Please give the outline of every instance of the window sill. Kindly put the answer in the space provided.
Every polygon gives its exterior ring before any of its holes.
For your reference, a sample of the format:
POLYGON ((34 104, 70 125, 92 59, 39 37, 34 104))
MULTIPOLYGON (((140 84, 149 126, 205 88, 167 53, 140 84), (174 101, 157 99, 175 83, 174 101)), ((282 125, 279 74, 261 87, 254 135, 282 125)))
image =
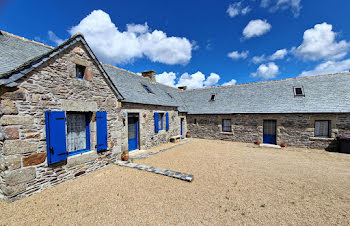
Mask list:
POLYGON ((233 135, 233 132, 220 132, 220 134, 225 135, 233 135))
POLYGON ((88 152, 92 150, 90 149, 84 149, 86 150, 81 150, 72 152, 68 152, 68 157, 77 155, 82 154, 86 152, 88 152))
POLYGON ((336 138, 332 138, 320 137, 310 137, 309 140, 312 141, 331 141, 336 140, 336 138))

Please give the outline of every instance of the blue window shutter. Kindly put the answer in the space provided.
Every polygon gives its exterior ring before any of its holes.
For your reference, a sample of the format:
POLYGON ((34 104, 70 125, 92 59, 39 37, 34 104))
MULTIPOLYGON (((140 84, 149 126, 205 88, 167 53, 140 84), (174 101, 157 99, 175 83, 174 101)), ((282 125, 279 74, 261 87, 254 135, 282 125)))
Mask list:
POLYGON ((154 113, 154 119, 155 129, 155 133, 158 133, 159 129, 159 113, 154 113))
POLYGON ((61 162, 67 160, 66 139, 66 123, 65 112, 61 111, 45 111, 46 131, 47 153, 47 161, 49 165, 55 163, 61 162))
POLYGON ((97 151, 107 150, 108 147, 107 142, 107 113, 105 112, 96 112, 96 116, 97 134, 97 143, 96 148, 97 146, 97 151))
POLYGON ((166 131, 170 130, 169 129, 169 114, 170 113, 166 112, 166 131))

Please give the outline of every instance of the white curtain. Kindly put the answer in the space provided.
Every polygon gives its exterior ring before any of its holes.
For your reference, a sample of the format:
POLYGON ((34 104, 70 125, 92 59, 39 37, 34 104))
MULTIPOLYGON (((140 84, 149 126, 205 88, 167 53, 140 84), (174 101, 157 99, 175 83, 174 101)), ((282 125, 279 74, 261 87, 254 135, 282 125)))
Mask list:
POLYGON ((67 150, 68 152, 72 152, 86 149, 86 115, 82 113, 67 113, 67 150))

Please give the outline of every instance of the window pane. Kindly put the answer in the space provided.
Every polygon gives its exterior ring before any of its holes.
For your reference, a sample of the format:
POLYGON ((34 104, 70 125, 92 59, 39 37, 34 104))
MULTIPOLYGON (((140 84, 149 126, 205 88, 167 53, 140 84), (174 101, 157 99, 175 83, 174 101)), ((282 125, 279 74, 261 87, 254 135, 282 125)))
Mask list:
POLYGON ((231 119, 223 119, 222 122, 222 131, 225 132, 232 132, 231 121, 231 119))
POLYGON ((158 124, 159 122, 158 126, 159 124, 159 129, 162 130, 163 128, 163 119, 164 113, 159 113, 158 124))
POLYGON ((295 88, 296 95, 302 95, 303 94, 302 89, 303 88, 295 88))
POLYGON ((86 66, 76 65, 76 77, 80 79, 82 79, 84 77, 85 67, 86 66))
POLYGON ((72 152, 80 150, 83 150, 87 148, 86 145, 87 140, 86 135, 86 116, 85 114, 77 113, 67 113, 67 150, 68 152, 72 152))
POLYGON ((263 125, 263 133, 266 135, 276 135, 276 121, 272 120, 264 120, 263 125))
POLYGON ((317 137, 329 137, 329 121, 327 120, 323 120, 321 121, 315 121, 314 136, 317 137))

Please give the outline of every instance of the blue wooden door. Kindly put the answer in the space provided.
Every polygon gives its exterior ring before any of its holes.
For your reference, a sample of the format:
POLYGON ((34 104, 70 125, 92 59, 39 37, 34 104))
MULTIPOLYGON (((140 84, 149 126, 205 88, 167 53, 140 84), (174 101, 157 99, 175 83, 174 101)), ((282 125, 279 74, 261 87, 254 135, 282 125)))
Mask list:
POLYGON ((129 151, 131 151, 135 150, 139 148, 138 145, 138 117, 130 116, 128 118, 128 145, 129 151))
POLYGON ((181 118, 181 138, 183 135, 183 120, 185 119, 181 118))
POLYGON ((276 144, 276 120, 264 120, 263 123, 263 143, 270 144, 276 144))

